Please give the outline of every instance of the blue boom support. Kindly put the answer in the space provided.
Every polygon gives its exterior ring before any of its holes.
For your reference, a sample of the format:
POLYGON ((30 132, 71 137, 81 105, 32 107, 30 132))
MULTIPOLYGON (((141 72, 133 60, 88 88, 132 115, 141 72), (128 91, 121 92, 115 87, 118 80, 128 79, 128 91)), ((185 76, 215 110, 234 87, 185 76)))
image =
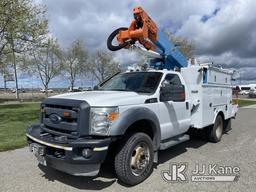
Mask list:
MULTIPOLYGON (((167 37, 163 32, 159 31, 158 34, 158 39, 156 43, 155 44, 157 47, 156 53, 157 52, 163 56, 162 67, 164 69, 169 69, 167 70, 173 69, 176 67, 178 68, 187 67, 188 63, 186 58, 180 51, 167 37)), ((151 65, 154 65, 154 67, 159 67, 160 63, 160 61, 156 59, 151 61, 151 65)))

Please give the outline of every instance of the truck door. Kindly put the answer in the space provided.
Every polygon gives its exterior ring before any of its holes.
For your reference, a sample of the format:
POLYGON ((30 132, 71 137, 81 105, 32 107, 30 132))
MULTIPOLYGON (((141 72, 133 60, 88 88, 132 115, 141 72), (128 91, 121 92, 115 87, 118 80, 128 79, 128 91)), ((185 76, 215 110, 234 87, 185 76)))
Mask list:
MULTIPOLYGON (((161 120, 161 126, 162 134, 161 139, 167 139, 174 136, 181 134, 187 131, 190 125, 191 118, 190 117, 190 112, 189 105, 188 101, 186 97, 187 93, 183 93, 185 98, 181 101, 177 101, 171 100, 163 102, 160 102, 161 120)), ((164 79, 165 84, 166 83, 170 83, 172 85, 182 85, 180 78, 177 74, 167 74, 164 79)))

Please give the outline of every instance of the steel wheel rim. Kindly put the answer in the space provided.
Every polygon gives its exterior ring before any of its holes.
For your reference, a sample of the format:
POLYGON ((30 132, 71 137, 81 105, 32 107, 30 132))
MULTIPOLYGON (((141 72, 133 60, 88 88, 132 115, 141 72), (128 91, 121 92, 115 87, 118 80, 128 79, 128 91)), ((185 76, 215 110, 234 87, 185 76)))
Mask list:
POLYGON ((141 142, 135 147, 134 148, 131 154, 130 165, 131 170, 133 175, 138 176, 140 176, 146 169, 149 164, 150 154, 149 148, 147 144, 145 142, 141 142))

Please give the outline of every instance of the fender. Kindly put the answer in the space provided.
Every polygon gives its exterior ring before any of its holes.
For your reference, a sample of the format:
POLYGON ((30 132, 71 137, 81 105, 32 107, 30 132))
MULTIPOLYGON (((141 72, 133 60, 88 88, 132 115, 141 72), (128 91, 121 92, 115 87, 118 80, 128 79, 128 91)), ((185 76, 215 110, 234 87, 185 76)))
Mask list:
POLYGON ((222 110, 221 109, 217 109, 214 116, 213 123, 214 124, 217 117, 220 113, 222 113, 224 118, 223 120, 225 120, 225 116, 222 110))
POLYGON ((140 120, 147 120, 151 122, 152 124, 153 131, 154 135, 153 143, 154 145, 154 149, 156 150, 159 148, 160 144, 160 138, 161 134, 160 129, 160 124, 158 119, 155 113, 149 109, 145 107, 135 107, 127 110, 122 113, 121 114, 117 121, 115 121, 112 125, 110 132, 110 135, 113 136, 120 135, 124 135, 128 128, 134 123, 140 120))

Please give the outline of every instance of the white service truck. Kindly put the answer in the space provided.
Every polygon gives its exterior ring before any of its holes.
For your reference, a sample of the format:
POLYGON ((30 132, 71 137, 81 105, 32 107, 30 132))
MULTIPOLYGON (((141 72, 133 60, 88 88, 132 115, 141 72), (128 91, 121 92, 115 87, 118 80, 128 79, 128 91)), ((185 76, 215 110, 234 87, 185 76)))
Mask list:
POLYGON ((30 148, 41 164, 54 168, 73 175, 82 176, 96 176, 107 157, 113 158, 115 170, 118 178, 126 184, 133 185, 140 183, 150 175, 153 169, 153 163, 158 163, 158 150, 164 150, 179 143, 189 140, 189 130, 203 129, 207 132, 208 140, 212 142, 220 142, 223 133, 231 129, 231 119, 236 116, 238 106, 232 104, 232 71, 215 67, 211 64, 189 63, 174 45, 159 31, 152 20, 141 7, 133 8, 134 18, 129 28, 119 28, 110 35, 107 43, 110 50, 116 51, 122 48, 134 47, 137 41, 144 47, 136 47, 139 51, 154 58, 150 60, 150 67, 144 67, 140 68, 134 67, 125 72, 118 73, 97 86, 97 90, 75 93, 70 93, 54 96, 46 99, 42 102, 40 123, 29 127, 26 134, 30 148), (112 45, 112 41, 117 34, 118 46, 112 45))
POLYGON ((98 90, 76 93, 69 93, 51 97, 43 101, 41 107, 41 124, 31 126, 27 132, 27 137, 31 150, 35 153, 40 163, 74 175, 94 176, 98 174, 101 165, 108 154, 114 157, 115 170, 119 179, 128 184, 134 185, 146 179, 153 170, 153 163, 158 161, 157 155, 159 150, 163 150, 189 139, 187 132, 191 129, 206 129, 210 142, 219 142, 223 134, 231 128, 231 119, 235 117, 237 110, 237 105, 232 104, 231 72, 223 69, 216 68, 210 65, 198 65, 182 68, 180 72, 165 70, 148 69, 141 71, 135 70, 119 73, 98 86, 98 90))

